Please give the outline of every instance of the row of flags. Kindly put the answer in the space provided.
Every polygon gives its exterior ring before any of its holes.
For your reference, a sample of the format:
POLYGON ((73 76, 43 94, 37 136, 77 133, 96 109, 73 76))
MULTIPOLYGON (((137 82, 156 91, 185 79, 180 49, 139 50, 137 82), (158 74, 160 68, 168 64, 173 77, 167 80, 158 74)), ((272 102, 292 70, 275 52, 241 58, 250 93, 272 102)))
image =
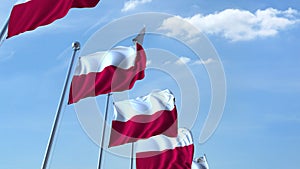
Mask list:
MULTIPOLYGON (((156 91, 145 96, 134 99, 121 101, 114 103, 114 117, 112 124, 109 147, 118 146, 129 143, 135 143, 136 149, 136 169, 208 169, 208 165, 205 156, 193 160, 194 150, 194 146, 191 132, 187 129, 183 128, 178 128, 178 121, 174 95, 168 89, 160 91, 156 91)), ((72 104, 78 102, 82 99, 96 96, 113 92, 118 92, 131 89, 137 80, 142 80, 145 76, 144 70, 146 69, 146 54, 142 46, 145 32, 145 27, 134 40, 135 45, 130 47, 120 46, 114 48, 108 51, 103 51, 80 57, 72 81, 69 94, 68 104, 72 104)), ((12 10, 8 23, 7 39, 24 32, 36 29, 37 27, 49 24, 65 16, 71 8, 88 8, 95 7, 100 0, 28 0, 28 1, 15 5, 12 10)))
POLYGON ((182 128, 178 128, 178 124, 177 113, 174 96, 169 89, 159 91, 155 91, 145 96, 134 99, 119 101, 114 103, 114 117, 112 123, 110 138, 109 147, 117 146, 129 143, 134 143, 136 154, 136 169, 209 169, 206 161, 205 156, 198 158, 193 161, 194 149, 192 134, 188 129, 182 128))
MULTIPOLYGON (((194 146, 191 132, 187 129, 183 128, 178 128, 178 120, 174 94, 168 89, 163 90, 154 91, 145 96, 139 97, 133 99, 114 102, 114 113, 109 142, 109 147, 119 146, 125 144, 134 143, 136 152, 136 169, 191 169, 192 165, 197 166, 198 162, 193 162, 194 146)), ((108 51, 103 51, 80 57, 73 78, 70 90, 69 99, 69 104, 75 103, 87 97, 92 97, 113 92, 118 92, 131 89, 137 80, 142 80, 145 75, 144 71, 146 68, 146 54, 142 46, 145 32, 145 28, 143 28, 134 40, 136 46, 132 47, 118 46, 108 51)), ((201 169, 208 169, 202 167, 201 169)))
MULTIPOLYGON (((167 166, 180 169, 190 169, 192 163, 194 148, 191 133, 186 129, 178 129, 178 124, 177 113, 174 96, 169 89, 160 91, 156 91, 145 96, 134 99, 114 102, 114 119, 112 123, 109 146, 110 147, 136 142, 136 147, 137 158, 136 163, 137 169, 163 169, 167 166), (152 167, 151 167, 142 161, 151 161, 152 167), (171 159, 178 163, 168 163, 171 159), (157 155, 152 153, 157 151, 157 155), (144 156, 149 154, 150 152, 151 156, 144 156), (167 161, 163 162, 165 157, 167 161), (154 160, 159 159, 159 161, 154 160)), ((102 51, 80 57, 73 77, 70 90, 68 103, 73 104, 87 97, 93 97, 98 95, 127 90, 131 89, 137 80, 142 80, 145 76, 144 71, 146 67, 146 54, 141 44, 144 38, 145 28, 143 28, 134 40, 136 46, 132 47, 118 46, 108 51, 102 51)))
MULTIPOLYGON (((155 91, 145 96, 139 97, 135 99, 114 102, 114 116, 110 136, 109 147, 118 146, 129 143, 135 143, 136 147, 136 169, 191 169, 193 163, 194 166, 199 163, 193 162, 194 147, 192 135, 188 129, 178 128, 178 124, 177 113, 174 96, 170 90, 166 89, 161 91, 155 91)), ((137 80, 142 80, 145 75, 144 71, 146 67, 146 54, 141 44, 144 38, 145 29, 144 27, 135 39, 135 47, 118 46, 108 51, 103 51, 80 57, 73 78, 70 91, 68 104, 75 103, 87 97, 92 97, 113 92, 118 92, 131 89, 137 80)))

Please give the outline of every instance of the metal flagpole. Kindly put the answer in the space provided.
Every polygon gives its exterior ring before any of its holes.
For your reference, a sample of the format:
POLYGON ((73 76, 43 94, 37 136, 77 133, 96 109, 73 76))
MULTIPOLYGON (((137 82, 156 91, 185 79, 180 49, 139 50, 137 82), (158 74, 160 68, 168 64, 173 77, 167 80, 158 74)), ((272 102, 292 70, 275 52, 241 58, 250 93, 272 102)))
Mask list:
POLYGON ((73 66, 75 56, 77 51, 80 50, 80 43, 78 42, 74 42, 72 45, 73 50, 74 50, 68 70, 64 85, 60 99, 57 109, 57 110, 51 133, 46 151, 43 162, 41 169, 46 169, 49 162, 49 159, 53 143, 54 139, 57 129, 58 123, 59 125, 60 116, 62 109, 65 96, 69 82, 70 77, 73 66))
POLYGON ((204 155, 205 159, 207 164, 208 164, 207 157, 205 153, 204 155))
POLYGON ((129 169, 133 169, 133 165, 134 157, 133 155, 134 151, 134 142, 132 142, 131 151, 130 164, 131 168, 129 169))
POLYGON ((8 19, 5 24, 3 28, 0 33, 0 47, 1 45, 3 40, 3 36, 4 37, 8 27, 9 21, 9 19, 8 19))
POLYGON ((103 154, 103 150, 105 138, 104 139, 105 135, 105 131, 107 118, 108 110, 109 103, 109 99, 112 94, 111 93, 107 94, 106 107, 106 108, 104 116, 104 120, 102 132, 101 145, 99 154, 98 169, 101 169, 102 159, 103 154))

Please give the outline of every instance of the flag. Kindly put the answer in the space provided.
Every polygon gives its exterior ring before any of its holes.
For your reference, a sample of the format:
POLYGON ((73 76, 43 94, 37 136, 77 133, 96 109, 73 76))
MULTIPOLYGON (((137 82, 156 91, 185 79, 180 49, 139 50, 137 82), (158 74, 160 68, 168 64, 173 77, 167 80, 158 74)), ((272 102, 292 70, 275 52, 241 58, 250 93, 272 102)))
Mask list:
POLYGON ((88 97, 91 97, 112 92, 118 92, 131 89, 134 85, 137 80, 143 79, 145 75, 144 70, 146 67, 146 54, 142 46, 137 42, 135 47, 129 47, 119 46, 112 49, 110 51, 98 52, 85 56, 79 58, 78 64, 73 77, 70 91, 68 104, 76 103, 81 99, 88 97))
POLYGON ((170 137, 177 137, 177 112, 176 108, 173 94, 167 89, 166 90, 153 92, 143 97, 139 97, 135 99, 116 102, 114 104, 115 111, 114 112, 114 120, 112 121, 112 125, 110 138, 109 147, 121 145, 127 143, 134 142, 140 139, 145 139, 157 135, 162 134, 166 135, 170 137))
POLYGON ((8 34, 7 38, 17 35, 24 32, 36 29, 37 27, 47 25, 65 16, 68 12, 70 8, 88 8, 96 6, 99 0, 29 0, 29 1, 15 5, 12 10, 10 15, 8 27, 8 34))
POLYGON ((205 154, 204 156, 198 158, 194 160, 193 159, 192 165, 192 169, 209 169, 208 163, 207 162, 205 154))
POLYGON ((135 144, 136 150, 136 169, 191 169, 192 161, 193 159, 194 147, 191 133, 187 129, 179 128, 177 138, 172 138, 161 135, 155 136, 146 140, 140 140, 135 144))

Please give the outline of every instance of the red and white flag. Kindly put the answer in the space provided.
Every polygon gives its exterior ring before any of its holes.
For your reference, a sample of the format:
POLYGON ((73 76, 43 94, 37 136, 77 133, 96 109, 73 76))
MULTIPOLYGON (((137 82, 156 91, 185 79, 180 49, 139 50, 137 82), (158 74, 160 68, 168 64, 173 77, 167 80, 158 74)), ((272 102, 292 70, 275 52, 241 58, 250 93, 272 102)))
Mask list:
POLYGON ((40 26, 47 25, 65 16, 71 8, 88 8, 96 6, 100 0, 30 0, 16 5, 15 5, 12 10, 10 15, 8 27, 8 33, 7 38, 17 35, 26 31, 33 30, 40 26))
POLYGON ((177 138, 172 138, 161 135, 155 136, 146 140, 140 140, 135 144, 136 150, 136 169, 191 169, 192 162, 193 158, 194 148, 192 136, 189 130, 183 128, 179 128, 177 138))
POLYGON ((95 53, 85 56, 79 58, 78 64, 73 77, 70 91, 68 104, 76 103, 81 99, 88 97, 91 97, 112 92, 118 92, 131 89, 134 85, 137 80, 143 79, 145 75, 144 70, 146 67, 146 54, 142 46, 137 42, 135 47, 129 47, 119 46, 112 49, 108 51, 104 51, 95 53))
POLYGON ((135 99, 116 102, 114 104, 115 109, 110 138, 109 147, 121 145, 127 143, 134 142, 140 139, 145 139, 153 136, 162 134, 171 137, 177 137, 177 112, 176 108, 173 94, 167 89, 166 90, 153 92, 146 96, 137 98, 135 99))

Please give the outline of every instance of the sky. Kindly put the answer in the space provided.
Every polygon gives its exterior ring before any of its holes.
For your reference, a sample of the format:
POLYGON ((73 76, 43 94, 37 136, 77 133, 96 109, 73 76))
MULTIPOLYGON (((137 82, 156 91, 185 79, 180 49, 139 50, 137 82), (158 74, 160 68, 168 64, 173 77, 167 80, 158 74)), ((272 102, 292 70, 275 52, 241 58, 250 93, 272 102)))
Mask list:
MULTIPOLYGON (((147 29, 144 44, 148 59, 145 79, 137 82, 132 90, 124 94, 114 93, 110 101, 120 100, 124 97, 133 98, 144 95, 154 90, 169 88, 175 94, 177 107, 179 108, 179 127, 190 127, 194 138, 195 150, 194 157, 200 157, 205 153, 211 169, 277 169, 282 168, 299 169, 298 154, 300 150, 300 106, 299 102, 300 92, 300 51, 299 46, 300 32, 300 2, 291 0, 281 1, 247 1, 230 0, 226 1, 214 0, 209 1, 199 0, 182 1, 178 0, 134 0, 114 1, 102 0, 95 8, 85 9, 71 9, 65 17, 50 24, 5 40, 0 47, 0 163, 0 169, 33 169, 41 166, 72 52, 71 44, 75 41, 80 41, 82 48, 76 57, 100 50, 106 50, 117 45, 130 46, 132 37, 145 25, 147 29)), ((92 169, 97 167, 101 121, 97 123, 105 108, 105 96, 98 96, 97 98, 87 99, 80 104, 67 106, 65 102, 49 168, 54 169, 92 169)), ((108 169, 129 168, 129 159, 120 155, 126 154, 130 149, 126 146, 120 149, 116 148, 110 151, 105 151, 103 168, 108 169)), ((0 27, 2 28, 9 16, 12 7, 17 1, 4 0, 0 6, 0 27)), ((112 120, 113 108, 110 104, 108 121, 112 120)))

